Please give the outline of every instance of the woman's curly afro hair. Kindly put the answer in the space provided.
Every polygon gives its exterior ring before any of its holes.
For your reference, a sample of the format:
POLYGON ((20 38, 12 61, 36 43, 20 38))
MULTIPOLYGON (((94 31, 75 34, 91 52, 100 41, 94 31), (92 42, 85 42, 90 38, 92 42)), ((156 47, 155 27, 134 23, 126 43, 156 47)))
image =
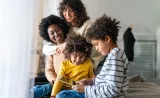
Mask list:
POLYGON ((90 18, 87 14, 86 9, 84 5, 81 0, 62 0, 61 4, 60 2, 59 12, 60 16, 65 20, 63 15, 63 11, 64 11, 66 7, 70 7, 75 13, 77 18, 77 23, 78 27, 81 27, 86 20, 90 19, 90 18))
POLYGON ((41 37, 45 40, 49 42, 55 43, 51 41, 49 37, 48 31, 47 31, 49 26, 53 24, 58 25, 59 28, 62 29, 63 33, 64 33, 64 37, 66 38, 69 31, 69 27, 64 20, 59 17, 54 15, 51 15, 42 19, 39 25, 39 32, 41 37))
POLYGON ((79 52, 87 54, 86 55, 86 57, 90 57, 92 49, 92 44, 88 42, 87 41, 85 38, 80 35, 76 35, 74 34, 69 36, 68 37, 66 43, 65 51, 64 54, 65 52, 65 57, 69 59, 70 58, 70 54, 74 52, 79 52))
POLYGON ((113 43, 116 43, 117 39, 120 26, 119 25, 120 21, 118 21, 115 19, 111 19, 111 17, 108 17, 108 16, 104 14, 102 17, 98 18, 95 22, 91 27, 92 28, 89 28, 87 33, 86 36, 88 40, 105 40, 105 37, 108 36, 112 39, 113 43))

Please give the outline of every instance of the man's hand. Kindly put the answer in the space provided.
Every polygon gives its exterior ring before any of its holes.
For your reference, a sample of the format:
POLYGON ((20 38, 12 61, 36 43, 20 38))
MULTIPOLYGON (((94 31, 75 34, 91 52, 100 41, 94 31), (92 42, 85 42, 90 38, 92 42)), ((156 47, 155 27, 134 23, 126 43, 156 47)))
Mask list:
POLYGON ((55 96, 51 96, 50 98, 55 98, 55 96))
POLYGON ((75 90, 80 93, 84 93, 85 89, 85 86, 82 84, 77 84, 71 87, 73 88, 71 89, 75 90))

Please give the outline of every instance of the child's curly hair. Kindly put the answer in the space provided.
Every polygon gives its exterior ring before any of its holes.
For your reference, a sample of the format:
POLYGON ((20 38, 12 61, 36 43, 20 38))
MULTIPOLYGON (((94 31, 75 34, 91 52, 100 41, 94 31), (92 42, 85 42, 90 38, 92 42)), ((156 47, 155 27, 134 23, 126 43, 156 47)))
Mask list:
POLYGON ((47 31, 49 26, 53 24, 58 25, 59 28, 62 29, 65 39, 66 38, 69 31, 69 27, 70 28, 66 23, 64 20, 59 17, 54 15, 51 15, 42 19, 39 25, 39 33, 42 38, 47 41, 50 42, 54 43, 54 42, 50 40, 48 33, 48 31, 47 31))
POLYGON ((89 28, 87 33, 86 36, 88 40, 105 40, 105 37, 108 36, 112 39, 113 43, 116 43, 117 39, 120 26, 119 25, 120 21, 118 21, 115 19, 111 19, 111 17, 108 17, 108 16, 104 14, 103 16, 96 20, 94 24, 93 24, 91 28, 89 28))
POLYGON ((79 52, 87 54, 86 55, 86 57, 90 57, 92 49, 92 44, 88 42, 87 41, 85 38, 80 35, 76 35, 75 34, 68 36, 66 43, 65 52, 64 53, 66 58, 69 59, 70 59, 70 54, 74 52, 79 52))
POLYGON ((63 15, 63 11, 64 11, 66 7, 71 7, 69 8, 73 9, 74 13, 75 12, 77 19, 77 23, 78 27, 81 27, 86 20, 90 19, 90 18, 87 14, 86 9, 84 5, 81 0, 62 0, 61 4, 60 2, 59 12, 60 16, 65 20, 63 15))

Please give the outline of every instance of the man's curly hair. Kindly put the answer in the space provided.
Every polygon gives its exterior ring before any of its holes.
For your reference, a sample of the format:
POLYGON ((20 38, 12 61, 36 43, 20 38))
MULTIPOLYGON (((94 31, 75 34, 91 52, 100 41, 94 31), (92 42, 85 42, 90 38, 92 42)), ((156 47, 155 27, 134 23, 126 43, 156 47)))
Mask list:
POLYGON ((73 34, 73 35, 68 36, 66 43, 65 52, 64 53, 66 58, 69 59, 70 59, 70 54, 74 52, 79 52, 87 54, 86 55, 86 57, 90 57, 92 49, 92 44, 88 42, 87 42, 86 38, 82 37, 81 35, 77 35, 73 34))
POLYGON ((63 11, 64 11, 66 7, 70 7, 75 13, 77 18, 77 23, 78 27, 81 27, 86 20, 90 19, 90 18, 87 14, 86 9, 84 5, 81 0, 62 0, 61 4, 60 2, 59 12, 60 16, 65 20, 64 16, 63 15, 63 11))
POLYGON ((65 39, 66 38, 69 31, 69 27, 64 20, 59 17, 54 15, 51 15, 42 19, 39 25, 39 33, 42 38, 47 41, 50 42, 54 43, 54 42, 50 40, 49 36, 48 31, 47 31, 49 26, 53 24, 58 25, 59 28, 62 29, 65 39))
POLYGON ((112 39, 113 43, 116 43, 117 39, 120 26, 119 25, 120 21, 118 21, 115 19, 111 19, 111 17, 108 17, 108 16, 104 14, 102 17, 98 18, 95 22, 91 27, 92 28, 89 28, 87 33, 86 36, 88 40, 105 40, 105 37, 108 36, 112 39))

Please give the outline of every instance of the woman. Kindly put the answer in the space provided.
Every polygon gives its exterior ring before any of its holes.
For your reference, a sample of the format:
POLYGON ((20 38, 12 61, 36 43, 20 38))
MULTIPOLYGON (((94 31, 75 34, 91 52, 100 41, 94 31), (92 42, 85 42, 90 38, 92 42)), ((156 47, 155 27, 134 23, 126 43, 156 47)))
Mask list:
MULTIPOLYGON (((40 32, 39 32, 41 37, 46 41, 53 44, 54 46, 54 48, 63 47, 65 47, 65 40, 67 36, 69 31, 69 27, 65 22, 65 21, 58 17, 54 15, 51 15, 47 17, 42 19, 40 23, 39 28, 40 32)), ((64 54, 62 52, 58 52, 54 51, 56 52, 49 55, 45 55, 47 56, 47 59, 45 69, 45 74, 47 79, 50 83, 50 84, 40 85, 38 85, 31 89, 34 93, 34 98, 39 98, 49 94, 50 93, 51 93, 52 88, 51 84, 55 84, 54 83, 55 79, 56 81, 57 74, 59 70, 60 66, 60 64, 64 59, 64 54)))
POLYGON ((77 34, 81 34, 79 35, 85 36, 86 33, 88 28, 90 27, 92 23, 89 16, 87 15, 86 8, 85 9, 83 2, 82 4, 81 0, 64 0, 60 3, 59 12, 60 16, 71 26, 70 32, 75 32, 77 34))

